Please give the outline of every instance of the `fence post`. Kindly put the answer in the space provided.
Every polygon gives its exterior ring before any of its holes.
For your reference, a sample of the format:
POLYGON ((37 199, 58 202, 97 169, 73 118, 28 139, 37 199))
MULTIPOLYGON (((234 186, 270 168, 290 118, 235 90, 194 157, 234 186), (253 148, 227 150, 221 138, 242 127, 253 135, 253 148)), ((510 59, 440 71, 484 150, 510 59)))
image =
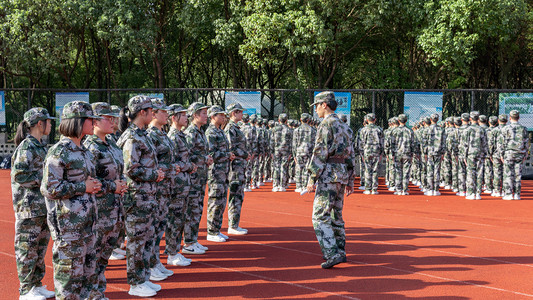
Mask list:
POLYGON ((284 92, 282 89, 281 94, 281 102, 283 110, 283 113, 285 113, 286 109, 285 111, 284 96, 284 92))
POLYGON ((28 95, 27 100, 27 110, 31 109, 32 108, 31 103, 32 105, 31 101, 32 103, 31 98, 31 89, 29 89, 28 92, 27 97, 28 95))
POLYGON ((471 93, 471 111, 474 111, 475 105, 474 107, 475 102, 475 98, 474 93, 476 92, 472 90, 471 93))
POLYGON ((372 113, 376 114, 375 113, 375 109, 376 95, 375 93, 377 92, 373 91, 372 92, 372 113))

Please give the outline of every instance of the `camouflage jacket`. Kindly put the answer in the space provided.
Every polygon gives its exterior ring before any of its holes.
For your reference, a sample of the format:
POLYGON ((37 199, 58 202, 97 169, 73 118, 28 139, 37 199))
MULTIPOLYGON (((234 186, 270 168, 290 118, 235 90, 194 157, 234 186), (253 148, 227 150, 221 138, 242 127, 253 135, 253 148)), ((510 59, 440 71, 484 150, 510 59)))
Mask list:
POLYGON ((273 138, 274 142, 274 148, 275 154, 280 155, 287 155, 292 154, 292 131, 286 124, 282 124, 278 130, 277 129, 276 133, 273 138))
POLYGON ((318 127, 316 141, 311 158, 308 165, 309 177, 308 185, 313 185, 317 183, 337 183, 353 185, 354 179, 354 163, 355 157, 352 138, 349 133, 348 126, 340 120, 337 114, 333 113, 326 116, 318 127), (343 160, 344 163, 338 162, 343 160))
POLYGON ((528 153, 530 144, 529 140, 529 136, 526 128, 517 122, 510 122, 508 125, 502 128, 500 138, 502 142, 500 143, 503 145, 502 152, 502 157, 511 157, 515 159, 523 159, 528 157, 528 153))
POLYGON ((487 141, 486 132, 479 125, 474 123, 469 126, 467 130, 468 139, 466 155, 472 157, 476 157, 482 159, 486 157, 487 141))
POLYGON ((314 145, 314 141, 312 138, 312 128, 308 124, 304 123, 294 130, 293 134, 292 147, 293 157, 300 156, 306 156, 310 157, 312 153, 314 145))
POLYGON ((202 169, 206 170, 207 168, 206 164, 207 160, 208 150, 208 146, 206 138, 204 133, 194 124, 190 124, 184 132, 186 137, 188 148, 189 148, 190 160, 198 166, 198 169, 202 169))
POLYGON ((383 129, 384 143, 384 153, 388 156, 393 155, 394 153, 392 137, 392 134, 391 134, 394 129, 393 127, 390 127, 384 130, 383 129))
POLYGON ((43 175, 43 167, 47 152, 46 146, 29 134, 16 149, 12 156, 11 181, 13 205, 16 219, 24 219, 42 216, 46 216, 46 207, 45 200, 40 191, 40 188, 43 175))
MULTIPOLYGON (((122 148, 124 161, 124 173, 127 179, 129 195, 138 194, 155 194, 156 190, 156 181, 158 177, 158 169, 159 169, 155 146, 154 146, 145 129, 141 129, 132 122, 118 140, 117 145, 122 148)), ((125 200, 125 206, 130 206, 134 205, 143 206, 151 206, 155 203, 136 203, 136 199, 128 196, 125 200)))
POLYGON ((425 131, 425 138, 427 155, 434 156, 439 156, 444 154, 446 150, 446 134, 444 128, 440 127, 435 124, 431 124, 425 131))
POLYGON ((230 120, 224 129, 229 145, 230 152, 234 153, 236 157, 233 162, 241 160, 246 160, 249 154, 247 150, 246 143, 246 139, 243 132, 240 129, 238 125, 234 122, 230 120))
MULTIPOLYGON (((125 180, 123 172, 124 167, 123 154, 121 149, 117 146, 112 137, 108 135, 105 142, 100 139, 97 135, 91 135, 86 138, 83 145, 91 152, 94 158, 96 177, 103 184, 100 192, 96 194, 96 198, 98 207, 99 214, 104 211, 108 212, 113 211, 120 207, 121 203, 120 195, 114 193, 117 187, 114 181, 120 179, 125 180)), ((109 215, 109 217, 117 217, 117 215, 109 215)))
POLYGON ((488 141, 489 147, 493 147, 492 152, 492 154, 493 158, 497 158, 500 159, 503 155, 502 148, 503 150, 503 139, 500 139, 501 134, 502 130, 506 125, 501 124, 496 127, 494 127, 492 131, 491 129, 490 137, 488 137, 488 141))
POLYGON ((369 156, 378 156, 384 154, 384 137, 382 129, 378 126, 371 123, 361 129, 360 136, 359 153, 364 155, 364 157, 369 156))
POLYGON ((458 138, 459 136, 458 145, 458 156, 462 159, 466 159, 466 158, 468 151, 468 131, 469 125, 465 124, 462 124, 458 129, 458 138))
POLYGON ((177 190, 182 186, 190 184, 190 177, 189 173, 193 170, 193 165, 189 158, 189 150, 187 144, 186 137, 184 133, 174 127, 170 127, 170 129, 167 135, 169 139, 173 144, 174 149, 175 163, 180 167, 180 171, 173 179, 173 185, 177 190))
POLYGON ((165 172, 165 179, 173 178, 176 174, 176 166, 177 166, 175 157, 176 151, 174 144, 169 138, 166 133, 154 126, 149 126, 146 131, 152 142, 156 150, 156 154, 158 162, 158 166, 165 172))
POLYGON ((93 155, 82 144, 79 148, 71 139, 63 137, 60 141, 51 147, 46 158, 41 186, 41 192, 46 198, 48 224, 54 241, 60 239, 66 241, 78 240, 93 235, 97 211, 95 195, 84 192, 86 188, 85 182, 89 176, 96 178, 96 173, 93 155))
POLYGON ((488 157, 492 157, 494 153, 496 145, 496 144, 493 138, 493 131, 498 127, 488 127, 487 129, 486 127, 487 143, 487 153, 488 157))
POLYGON ((451 127, 449 127, 447 132, 446 139, 446 150, 452 155, 457 156, 459 150, 458 145, 459 147, 460 133, 459 128, 451 127))
POLYGON ((226 174, 229 172, 229 165, 230 161, 229 158, 230 156, 229 143, 222 129, 218 128, 214 125, 210 124, 206 131, 206 136, 208 144, 208 154, 213 157, 213 164, 209 167, 209 171, 210 175, 216 176, 216 172, 222 172, 226 174))
POLYGON ((356 134, 354 141, 354 152, 357 154, 355 155, 360 155, 363 153, 360 153, 360 149, 363 149, 364 146, 361 139, 361 133, 364 127, 364 126, 360 128, 359 128, 356 134))
POLYGON ((255 129, 256 129, 257 139, 257 153, 260 155, 264 154, 266 152, 265 143, 265 136, 264 129, 256 126, 255 129))
POLYGON ((249 123, 244 123, 244 124, 241 129, 246 139, 247 148, 250 155, 256 155, 258 154, 258 150, 257 133, 255 126, 251 126, 253 125, 249 123))
POLYGON ((409 128, 404 125, 400 125, 394 129, 391 134, 393 143, 392 147, 395 155, 400 156, 410 156, 418 153, 418 148, 417 141, 414 134, 413 130, 409 128))

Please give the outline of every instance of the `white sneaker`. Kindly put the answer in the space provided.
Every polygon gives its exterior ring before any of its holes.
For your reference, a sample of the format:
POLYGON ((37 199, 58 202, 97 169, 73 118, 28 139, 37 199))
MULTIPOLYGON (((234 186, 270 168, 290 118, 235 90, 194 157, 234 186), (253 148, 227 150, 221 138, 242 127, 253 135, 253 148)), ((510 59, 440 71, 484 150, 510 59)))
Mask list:
POLYGON ((175 255, 169 255, 167 259, 167 263, 168 265, 179 266, 187 266, 191 264, 191 262, 180 254, 179 253, 175 255))
POLYGON ((392 194, 397 195, 401 195, 401 192, 397 191, 396 191, 392 194))
POLYGON ((33 287, 28 293, 19 296, 19 300, 44 300, 47 298, 41 294, 37 291, 35 287, 33 287))
POLYGON ((143 284, 149 288, 155 291, 156 292, 160 291, 161 289, 161 285, 156 284, 149 281, 145 281, 143 284))
POLYGON ((208 247, 204 246, 198 242, 196 242, 195 245, 195 247, 199 248, 201 250, 207 251, 208 249, 208 247))
POLYGON ((195 246, 194 244, 189 246, 184 246, 182 249, 182 253, 186 254, 190 254, 197 255, 205 254, 205 251, 196 247, 195 246))
POLYGON ((301 189, 300 188, 296 188, 294 191, 294 192, 299 193, 301 192, 301 189))
POLYGON ((501 199, 506 200, 513 200, 513 195, 506 195, 501 199))
POLYGON ((258 184, 259 186, 263 186, 266 184, 263 182, 259 182, 258 184))
POLYGON ((475 196, 475 200, 481 200, 481 194, 476 194, 475 196))
POLYGON ((160 261, 156 266, 156 267, 163 275, 167 276, 171 276, 175 273, 171 270, 166 269, 162 263, 160 261))
POLYGON ((426 191, 425 190, 424 195, 428 196, 432 196, 432 191, 426 191))
POLYGON ((374 195, 378 195, 380 193, 376 191, 374 191, 370 194, 374 195))
POLYGON ((251 192, 251 189, 247 187, 245 189, 244 187, 244 192, 251 192))
POLYGON ((286 192, 286 188, 282 187, 279 187, 278 190, 278 192, 286 192))
POLYGON ((440 183, 439 186, 440 187, 444 187, 445 186, 444 183, 440 183))
POLYGON ((141 297, 149 297, 154 296, 158 293, 152 289, 143 283, 143 284, 136 285, 132 285, 131 284, 130 289, 128 292, 129 295, 141 297))
POLYGON ((396 189, 393 187, 391 187, 387 190, 391 191, 395 191, 396 189))
POLYGON ((254 185, 252 185, 251 188, 251 190, 254 190, 258 188, 254 185))
POLYGON ((371 191, 367 190, 366 189, 363 193, 363 194, 368 195, 372 194, 371 193, 371 191))
POLYGON ((38 287, 36 287, 32 288, 35 290, 40 294, 46 298, 51 298, 55 296, 55 292, 53 291, 48 290, 46 285, 38 287))
POLYGON ((365 190, 365 186, 361 186, 360 185, 359 190, 365 190))
POLYGON ((112 251, 114 252, 121 255, 125 256, 127 255, 126 251, 120 248, 117 248, 112 251))
POLYGON ((226 242, 226 239, 225 239, 219 235, 218 234, 214 235, 210 234, 207 234, 207 240, 213 242, 226 242))
POLYGON ((520 195, 516 194, 513 195, 513 200, 521 200, 520 195))
POLYGON ((433 191, 433 196, 439 196, 442 194, 438 191, 433 191))
POLYGON ((475 194, 471 194, 465 197, 467 198, 465 199, 470 200, 475 200, 475 194))
POLYGON ((295 183, 295 180, 294 179, 290 179, 289 182, 289 184, 295 183))
POLYGON ((113 251, 111 255, 108 260, 121 260, 125 259, 125 256, 117 253, 113 251))
POLYGON ((278 190, 278 188, 277 187, 273 187, 272 190, 272 192, 277 192, 278 190))
POLYGON ((459 191, 460 190, 456 189, 451 190, 456 193, 459 192, 459 191))
POLYGON ((402 195, 409 195, 409 193, 407 192, 402 192, 402 195))
POLYGON ((448 185, 446 185, 445 184, 444 189, 450 189, 452 188, 448 185))
POLYGON ((491 194, 494 192, 491 190, 485 190, 484 193, 487 194, 491 194))
POLYGON ((249 232, 247 230, 239 227, 235 228, 230 228, 232 227, 228 228, 228 234, 231 235, 245 235, 249 232))
POLYGON ((168 276, 164 275, 166 274, 161 273, 158 268, 155 267, 150 269, 150 277, 149 279, 153 281, 161 281, 167 279, 168 276))
POLYGON ((467 195, 466 194, 465 192, 458 192, 456 195, 463 197, 467 195))

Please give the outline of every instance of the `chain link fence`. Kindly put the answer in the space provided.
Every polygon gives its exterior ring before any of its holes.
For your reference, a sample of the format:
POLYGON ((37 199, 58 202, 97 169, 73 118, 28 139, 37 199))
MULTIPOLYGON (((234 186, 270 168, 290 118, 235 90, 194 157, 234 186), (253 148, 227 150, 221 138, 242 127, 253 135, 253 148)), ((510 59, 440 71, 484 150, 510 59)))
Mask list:
MULTIPOLYGON (((0 132, 4 133, 4 143, 10 143, 15 134, 18 123, 23 119, 24 112, 30 108, 39 106, 47 108, 51 114, 55 116, 55 94, 63 92, 88 92, 90 103, 102 101, 115 105, 124 106, 130 97, 140 94, 163 94, 167 104, 179 103, 187 106, 195 101, 199 101, 211 105, 225 105, 226 92, 259 92, 261 96, 261 115, 266 118, 274 119, 281 113, 287 113, 291 119, 298 119, 301 113, 314 111, 309 106, 313 101, 314 93, 322 90, 258 89, 249 90, 239 89, 217 89, 213 88, 197 89, 178 88, 180 89, 85 89, 71 90, 49 89, 4 89, 5 97, 6 125, 0 127, 0 132)), ((350 125, 355 132, 360 128, 364 115, 372 112, 376 114, 380 126, 386 128, 388 119, 404 112, 404 101, 406 92, 422 93, 442 93, 442 114, 444 118, 451 116, 458 116, 462 113, 476 110, 488 116, 498 114, 499 106, 499 94, 504 93, 533 93, 533 90, 401 90, 333 90, 337 92, 345 92, 351 95, 350 125)), ((55 130, 50 134, 50 141, 55 141, 55 130)), ((424 102, 425 98, 421 97, 419 101, 424 102)))

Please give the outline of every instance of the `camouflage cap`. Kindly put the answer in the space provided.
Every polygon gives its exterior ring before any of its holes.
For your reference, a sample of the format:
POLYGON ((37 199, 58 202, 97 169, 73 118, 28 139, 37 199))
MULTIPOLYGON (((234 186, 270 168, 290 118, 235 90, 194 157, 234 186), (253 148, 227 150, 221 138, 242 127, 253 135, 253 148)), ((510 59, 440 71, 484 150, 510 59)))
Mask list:
POLYGON ((200 102, 193 102, 188 108, 188 115, 191 116, 193 115, 200 110, 208 108, 209 107, 200 102))
POLYGON ((128 104, 128 108, 131 113, 134 114, 140 111, 148 108, 152 108, 152 103, 148 97, 140 95, 138 95, 129 99, 128 104))
POLYGON ((488 120, 489 124, 495 125, 496 123, 497 125, 498 119, 498 117, 494 116, 490 116, 488 120))
POLYGON ((233 111, 237 110, 244 111, 244 110, 241 104, 239 103, 233 103, 229 105, 226 109, 226 110, 228 114, 232 112, 233 111))
POLYGON ((470 114, 468 113, 464 113, 461 115, 461 119, 464 121, 469 121, 470 117, 470 114))
POLYGON ((111 105, 111 111, 115 114, 119 115, 121 110, 121 107, 116 105, 111 105))
POLYGON ((470 118, 475 119, 475 120, 479 119, 480 113, 477 111, 471 111, 470 114, 470 118))
POLYGON ((508 120, 508 118, 506 114, 501 114, 498 116, 498 120, 502 122, 507 122, 508 120))
POLYGON ((399 120, 398 121, 398 117, 393 117, 392 120, 393 124, 398 124, 399 120))
POLYGON ((430 124, 431 122, 431 118, 429 116, 425 116, 427 117, 424 117, 423 121, 427 124, 430 124))
POLYGON ((273 120, 269 120, 268 122, 268 126, 271 127, 275 125, 275 121, 273 120))
POLYGON ((153 110, 163 110, 168 111, 169 109, 169 108, 166 104, 164 100, 159 98, 150 98, 151 102, 152 102, 152 106, 153 110))
POLYGON ((287 121, 288 117, 289 116, 285 113, 283 113, 278 116, 278 120, 283 121, 287 121))
POLYGON ((366 115, 365 118, 367 120, 374 121, 376 119, 376 115, 374 113, 370 113, 366 115))
POLYGON ((399 122, 404 123, 406 123, 408 119, 407 115, 403 114, 400 114, 398 117, 399 122))
POLYGON ((460 125, 462 124, 462 120, 461 117, 454 117, 453 121, 455 125, 460 125))
POLYGON ((484 123, 487 122, 488 119, 486 115, 480 115, 479 118, 480 121, 484 123))
POLYGON ((439 120, 439 115, 435 113, 430 116, 431 121, 436 122, 439 120))
POLYGON ((250 117, 250 122, 252 123, 256 123, 257 121, 257 116, 256 114, 252 114, 250 117))
POLYGON ((312 118, 310 114, 306 113, 302 113, 300 119, 302 122, 306 122, 310 121, 311 117, 312 118))
POLYGON ((222 107, 221 107, 217 105, 213 105, 215 106, 211 106, 207 111, 208 117, 211 117, 217 114, 225 114, 225 112, 222 107))
POLYGON ((118 117, 119 115, 113 112, 110 105, 108 103, 104 102, 98 102, 91 104, 92 109, 94 113, 94 115, 101 116, 105 115, 106 116, 118 117))
POLYGON ((510 110, 509 116, 512 118, 519 118, 520 114, 518 110, 512 110, 511 112, 510 110))
POLYGON ((185 108, 180 104, 171 104, 168 111, 170 116, 174 115, 181 112, 187 112, 187 109, 185 108))
POLYGON ((50 116, 48 112, 45 108, 37 107, 35 107, 25 112, 24 117, 24 121, 28 122, 31 126, 32 126, 38 123, 38 121, 50 119, 58 119, 50 116))
POLYGON ((323 103, 331 103, 335 102, 336 103, 334 92, 330 91, 325 91, 318 93, 314 98, 314 103, 310 105, 311 107, 318 104, 323 103))
POLYGON ((102 119, 101 117, 95 116, 92 109, 90 104, 86 102, 80 101, 73 101, 66 104, 63 109, 61 117, 62 119, 79 118, 83 118, 102 119))
POLYGON ((243 114, 242 121, 245 122, 249 122, 250 117, 249 114, 245 114, 247 113, 243 114))

